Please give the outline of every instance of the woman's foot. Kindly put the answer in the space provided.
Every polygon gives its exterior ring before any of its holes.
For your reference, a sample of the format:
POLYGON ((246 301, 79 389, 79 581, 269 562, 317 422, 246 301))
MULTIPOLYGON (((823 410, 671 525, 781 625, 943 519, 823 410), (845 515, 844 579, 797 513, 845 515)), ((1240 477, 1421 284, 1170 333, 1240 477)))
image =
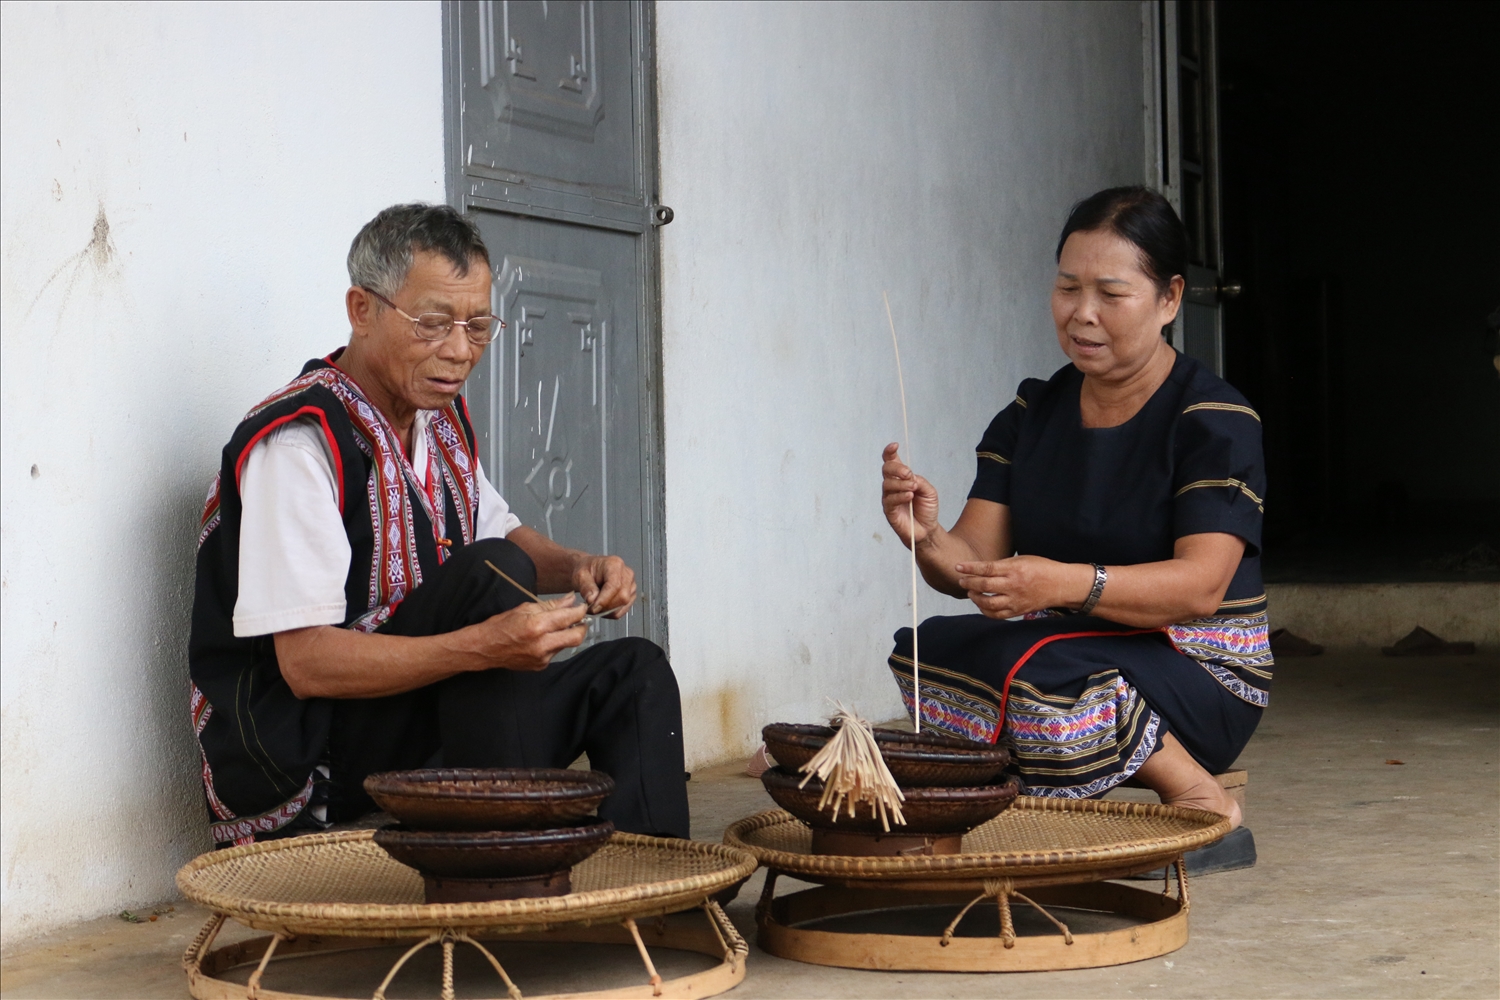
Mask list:
POLYGON ((1242 812, 1238 802, 1205 771, 1208 778, 1205 787, 1196 787, 1186 793, 1170 798, 1162 795, 1162 803, 1190 808, 1200 809, 1228 816, 1230 820, 1230 830, 1237 828, 1242 824, 1242 812))
POLYGON ((1157 749, 1137 771, 1135 777, 1158 794, 1164 804, 1174 805, 1210 811, 1229 817, 1231 829, 1239 827, 1242 821, 1242 811, 1237 801, 1202 767, 1192 758, 1172 733, 1162 737, 1157 749))

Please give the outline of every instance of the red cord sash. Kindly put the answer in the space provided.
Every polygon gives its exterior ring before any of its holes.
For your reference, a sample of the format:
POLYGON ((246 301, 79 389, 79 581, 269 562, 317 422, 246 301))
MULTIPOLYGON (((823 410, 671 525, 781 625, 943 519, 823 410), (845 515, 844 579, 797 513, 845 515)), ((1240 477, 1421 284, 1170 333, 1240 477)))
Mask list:
POLYGON ((1115 636, 1130 636, 1166 631, 1160 627, 1125 631, 1101 630, 1063 633, 1047 636, 1034 643, 1015 663, 1008 672, 1003 683, 997 723, 992 743, 997 743, 1002 732, 1007 710, 1009 692, 1012 680, 1021 667, 1042 647, 1054 641, 1082 637, 1115 636))

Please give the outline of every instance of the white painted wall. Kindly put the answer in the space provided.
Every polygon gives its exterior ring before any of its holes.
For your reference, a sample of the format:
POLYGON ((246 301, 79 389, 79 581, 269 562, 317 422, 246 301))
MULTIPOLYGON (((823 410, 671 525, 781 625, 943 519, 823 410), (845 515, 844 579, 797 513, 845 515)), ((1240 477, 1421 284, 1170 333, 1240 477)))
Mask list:
POLYGON ((343 343, 344 254, 357 228, 380 207, 401 200, 443 200, 440 8, 435 3, 356 5, 5 4, 0 10, 0 78, 4 107, 0 149, 0 251, 3 255, 0 450, 0 588, 0 732, 3 742, 0 824, 4 940, 8 943, 61 923, 172 895, 174 869, 208 845, 187 708, 186 643, 196 519, 222 445, 244 410, 295 374, 301 360, 343 343))
MULTIPOLYGON (((880 448, 902 435, 897 380, 880 294, 887 289, 902 341, 916 465, 938 485, 951 524, 973 479, 975 443, 1024 375, 1048 375, 1062 364, 1048 312, 1053 246, 1070 204, 1102 187, 1143 178, 1141 7, 1137 3, 957 4, 661 3, 657 6, 662 193, 677 219, 662 232, 668 585, 672 655, 684 692, 689 761, 697 765, 750 751, 766 721, 812 721, 827 712, 825 697, 841 698, 875 719, 896 716, 900 704, 885 664, 893 630, 911 619, 905 551, 887 527, 878 504, 880 448)), ((924 590, 923 613, 960 613, 968 606, 924 590)))

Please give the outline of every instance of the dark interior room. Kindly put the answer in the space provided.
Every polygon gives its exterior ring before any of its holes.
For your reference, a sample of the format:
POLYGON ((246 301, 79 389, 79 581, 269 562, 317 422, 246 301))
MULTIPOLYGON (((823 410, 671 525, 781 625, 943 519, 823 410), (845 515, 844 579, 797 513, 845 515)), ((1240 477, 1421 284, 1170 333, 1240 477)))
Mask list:
POLYGON ((1495 60, 1500 4, 1305 4, 1225 2, 1217 6, 1224 273, 1244 290, 1224 308, 1225 374, 1263 415, 1268 470, 1265 566, 1268 582, 1378 582, 1500 579, 1500 202, 1495 183, 1500 171, 1500 81, 1495 60))

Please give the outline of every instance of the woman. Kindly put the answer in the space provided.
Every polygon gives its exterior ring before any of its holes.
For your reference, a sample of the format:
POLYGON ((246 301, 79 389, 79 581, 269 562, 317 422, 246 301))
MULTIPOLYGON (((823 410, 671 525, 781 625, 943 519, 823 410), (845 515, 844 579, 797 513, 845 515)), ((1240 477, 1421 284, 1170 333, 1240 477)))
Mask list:
MULTIPOLYGON (((993 419, 978 448, 978 473, 959 520, 947 530, 940 523, 937 490, 902 462, 893 443, 884 450, 883 507, 890 524, 916 555, 924 577, 938 591, 972 600, 982 615, 931 618, 922 624, 919 644, 922 724, 1011 746, 1028 794, 1093 798, 1133 776, 1168 803, 1213 810, 1240 824, 1240 808, 1211 775, 1229 768, 1252 734, 1267 703, 1272 664, 1259 559, 1264 481, 1260 419, 1239 393, 1196 361, 1175 351, 1163 336, 1181 306, 1187 262, 1187 236, 1175 212, 1161 196, 1136 186, 1102 191, 1074 207, 1057 245, 1058 272, 1050 301, 1059 344, 1069 363, 1047 380, 1025 379, 1014 401, 993 419)), ((912 702, 911 629, 902 629, 890 662, 909 709, 912 702)))

